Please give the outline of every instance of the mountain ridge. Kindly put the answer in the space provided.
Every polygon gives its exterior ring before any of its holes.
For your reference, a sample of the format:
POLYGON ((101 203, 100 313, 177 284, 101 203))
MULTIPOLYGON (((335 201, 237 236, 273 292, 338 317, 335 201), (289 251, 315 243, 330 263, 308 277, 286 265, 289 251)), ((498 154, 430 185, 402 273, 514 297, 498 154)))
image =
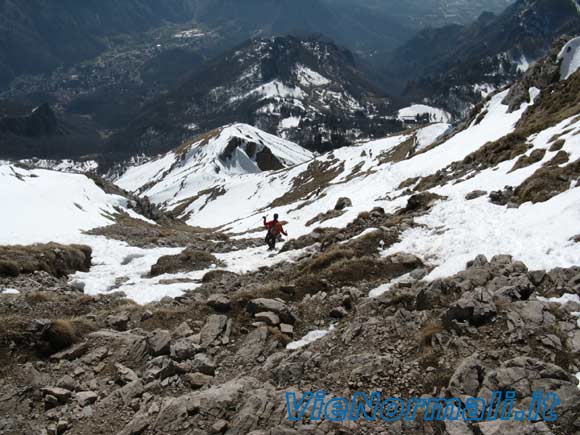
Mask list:
POLYGON ((388 58, 388 63, 396 67, 385 74, 405 78, 406 86, 397 85, 407 98, 418 100, 426 98, 434 104, 438 104, 457 115, 466 114, 472 104, 476 104, 481 97, 481 93, 473 87, 483 85, 498 89, 516 79, 530 64, 546 55, 555 40, 562 35, 574 36, 580 32, 580 10, 575 0, 518 0, 497 17, 485 13, 473 24, 466 26, 451 26, 438 29, 428 29, 421 32, 388 58))
POLYGON ((395 111, 389 99, 372 84, 357 67, 354 57, 350 52, 318 36, 306 38, 284 36, 249 41, 210 62, 201 70, 196 72, 177 89, 147 106, 127 129, 111 139, 108 152, 156 153, 166 151, 192 135, 192 129, 206 131, 233 122, 244 122, 299 143, 305 147, 319 151, 335 148, 353 141, 359 135, 381 135, 401 128, 401 123, 394 118, 395 111), (126 149, 126 144, 132 144, 132 150, 126 149))

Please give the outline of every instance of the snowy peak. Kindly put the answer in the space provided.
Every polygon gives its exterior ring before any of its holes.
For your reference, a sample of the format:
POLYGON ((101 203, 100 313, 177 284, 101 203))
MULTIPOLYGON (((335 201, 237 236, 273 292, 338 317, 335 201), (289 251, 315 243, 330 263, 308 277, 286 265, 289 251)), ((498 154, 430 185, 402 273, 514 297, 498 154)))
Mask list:
POLYGON ((220 186, 234 178, 250 174, 258 174, 264 171, 274 171, 300 164, 315 158, 312 153, 293 143, 272 135, 246 124, 232 124, 211 131, 195 138, 163 156, 141 165, 130 168, 116 181, 117 185, 127 190, 134 191, 147 196, 157 203, 162 203, 170 207, 185 203, 201 195, 220 192, 220 186))
POLYGON ((295 144, 264 132, 247 124, 233 124, 212 131, 194 139, 183 145, 178 149, 177 153, 182 155, 182 163, 190 163, 195 160, 200 164, 207 165, 213 165, 216 172, 224 171, 231 174, 255 173, 263 171, 277 170, 298 164, 314 157, 312 153, 295 144))

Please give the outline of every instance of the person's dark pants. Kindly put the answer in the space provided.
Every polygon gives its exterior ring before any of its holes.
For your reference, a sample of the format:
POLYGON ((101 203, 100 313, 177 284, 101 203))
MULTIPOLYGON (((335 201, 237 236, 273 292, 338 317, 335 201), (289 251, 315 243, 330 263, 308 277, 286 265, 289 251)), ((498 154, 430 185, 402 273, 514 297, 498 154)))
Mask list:
POLYGON ((269 250, 273 250, 275 249, 276 241, 277 237, 276 236, 269 233, 268 233, 266 237, 266 242, 269 248, 269 250))

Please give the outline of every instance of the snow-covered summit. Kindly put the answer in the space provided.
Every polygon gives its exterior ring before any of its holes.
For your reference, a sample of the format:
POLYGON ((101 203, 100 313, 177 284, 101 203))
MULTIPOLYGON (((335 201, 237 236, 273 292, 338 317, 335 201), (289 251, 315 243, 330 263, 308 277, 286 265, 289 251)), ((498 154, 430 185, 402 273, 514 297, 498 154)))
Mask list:
POLYGON ((153 201, 170 205, 191 198, 208 189, 217 191, 219 186, 232 178, 246 175, 278 170, 306 162, 314 157, 312 153, 296 144, 264 132, 247 124, 231 124, 195 138, 163 156, 141 165, 131 168, 117 180, 116 184, 127 190, 136 191, 151 198, 153 201))

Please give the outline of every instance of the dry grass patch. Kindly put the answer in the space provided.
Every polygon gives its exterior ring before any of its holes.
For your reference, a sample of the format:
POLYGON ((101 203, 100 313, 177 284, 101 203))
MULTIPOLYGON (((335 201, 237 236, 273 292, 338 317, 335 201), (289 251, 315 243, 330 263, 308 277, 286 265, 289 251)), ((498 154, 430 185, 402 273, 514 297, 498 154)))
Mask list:
POLYGON ((519 186, 515 190, 514 199, 519 205, 529 201, 533 203, 544 202, 569 189, 572 181, 580 177, 580 159, 564 167, 556 166, 546 166, 539 169, 519 186))
POLYGON ((37 304, 41 304, 50 302, 55 301, 59 297, 53 292, 44 292, 37 292, 25 293, 24 296, 25 300, 30 304, 34 305, 37 304))
POLYGON ((444 331, 444 329, 441 322, 435 321, 430 321, 425 324, 416 334, 416 339, 421 347, 431 347, 433 344, 433 337, 438 334, 444 331))
POLYGON ((0 345, 6 345, 11 342, 20 343, 26 336, 30 335, 29 327, 30 323, 30 319, 19 315, 9 315, 0 317, 0 345))
POLYGON ((17 276, 21 274, 28 274, 38 271, 44 271, 56 277, 62 277, 77 271, 82 271, 87 272, 91 267, 92 248, 82 245, 63 245, 55 243, 48 244, 38 244, 26 246, 0 246, 0 276, 17 276))
POLYGON ((332 180, 344 172, 344 163, 334 159, 326 161, 320 161, 316 160, 309 164, 306 170, 293 180, 293 184, 291 189, 283 195, 272 202, 268 208, 275 208, 280 207, 294 203, 306 198, 309 195, 328 186, 332 180))
POLYGON ((559 139, 555 141, 554 141, 550 147, 549 150, 551 152, 560 151, 563 147, 565 143, 565 140, 563 139, 559 139))
POLYGON ((288 344, 292 342, 292 339, 286 335, 281 332, 278 328, 274 328, 270 327, 269 331, 273 339, 280 344, 285 348, 288 344))
POLYGON ((187 272, 206 269, 213 265, 220 266, 224 264, 210 253, 203 251, 196 250, 191 248, 187 248, 179 254, 175 255, 165 256, 159 258, 156 264, 152 266, 150 274, 154 277, 165 274, 173 274, 183 272, 187 272))
POLYGON ((339 217, 346 213, 346 211, 344 210, 329 210, 329 211, 322 213, 319 214, 313 218, 306 222, 305 226, 308 227, 316 223, 322 223, 329 220, 339 217))
POLYGON ((302 269, 303 273, 318 273, 328 268, 332 265, 342 260, 353 258, 357 253, 353 250, 341 245, 335 245, 308 262, 302 269))
POLYGON ((396 231, 388 232, 378 229, 376 231, 370 232, 346 243, 346 246, 354 250, 358 256, 372 255, 377 254, 381 245, 385 248, 392 245, 398 241, 398 236, 396 231))
POLYGON ((87 334, 95 330, 95 325, 85 319, 79 318, 73 318, 69 319, 60 319, 52 321, 42 333, 42 338, 47 341, 50 347, 50 352, 53 353, 65 349, 78 342, 87 334))
POLYGON ((546 153, 546 149, 535 149, 528 155, 521 156, 516 162, 512 168, 509 172, 513 172, 519 169, 529 166, 542 160, 546 153))

